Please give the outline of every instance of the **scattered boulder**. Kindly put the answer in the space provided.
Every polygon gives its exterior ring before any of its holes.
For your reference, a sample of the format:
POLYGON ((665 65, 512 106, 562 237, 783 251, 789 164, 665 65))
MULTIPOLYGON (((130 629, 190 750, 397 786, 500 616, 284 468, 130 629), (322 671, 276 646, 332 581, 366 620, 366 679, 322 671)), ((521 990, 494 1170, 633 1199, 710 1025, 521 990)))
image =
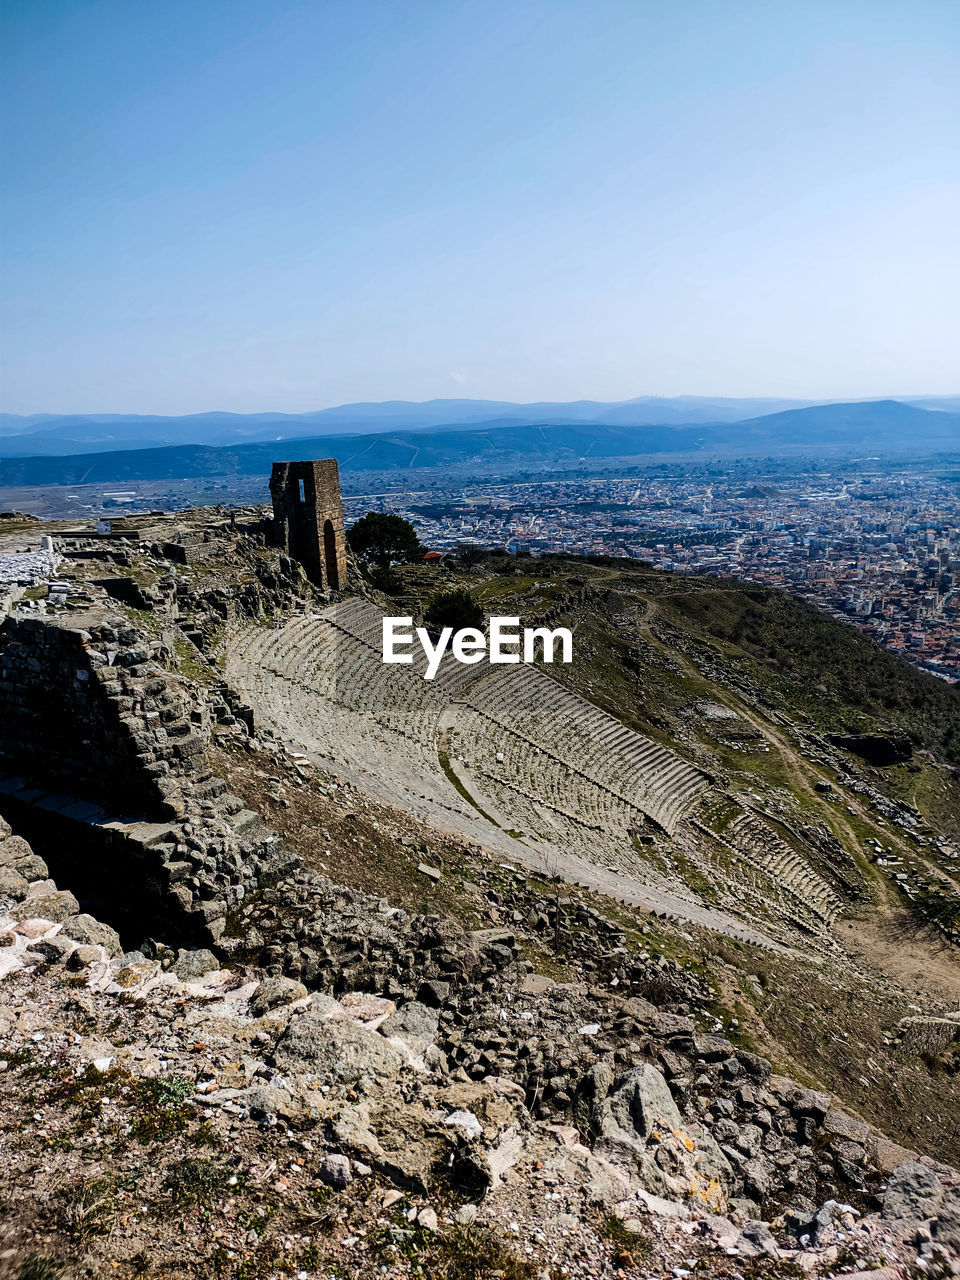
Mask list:
POLYGON ((739 1245, 741 1252, 747 1256, 765 1255, 774 1258, 779 1256, 779 1249, 775 1238, 766 1223, 760 1220, 751 1220, 744 1225, 740 1234, 739 1245))
POLYGON ((809 1219, 799 1223, 797 1232, 801 1243, 812 1241, 816 1244, 821 1243, 828 1232, 837 1223, 851 1223, 856 1216, 856 1212, 851 1206, 841 1203, 834 1199, 827 1199, 809 1219))
POLYGON ((25 956, 47 964, 61 963, 69 955, 73 948, 72 942, 61 935, 56 935, 51 938, 35 942, 27 949, 25 956))
POLYGON ((11 868, 0 868, 0 898, 5 898, 15 901, 21 901, 26 897, 29 887, 29 882, 18 870, 11 868))
POLYGON ((21 873, 32 879, 45 878, 48 874, 46 864, 34 854, 32 848, 23 837, 8 835, 0 840, 0 866, 21 869, 21 873), (43 869, 36 875, 29 875, 22 869, 25 864, 32 867, 36 866, 43 869))
POLYGON ((178 977, 185 981, 193 981, 201 979, 208 974, 219 970, 221 966, 220 961, 211 951, 202 948, 198 949, 181 951, 177 959, 172 966, 172 972, 178 977))
POLYGON ((443 1123, 447 1126, 453 1128, 467 1139, 473 1139, 481 1136, 483 1132, 483 1127, 475 1115, 468 1111, 458 1110, 447 1116, 443 1123))
POLYGON ((302 983, 282 976, 274 976, 265 979, 259 983, 250 998, 250 1011, 253 1016, 259 1018, 272 1009, 299 1001, 307 996, 307 989, 302 983))
POLYGON ((870 1135, 869 1126, 853 1118, 846 1113, 836 1109, 831 1109, 824 1120, 824 1128, 827 1133, 862 1145, 866 1143, 870 1135))
POLYGON ((99 947, 87 944, 81 944, 72 951, 67 960, 67 968, 75 972, 81 972, 99 962, 103 958, 103 953, 99 947))
POLYGON ((952 1247, 960 1252, 960 1189, 954 1187, 945 1191, 937 1213, 937 1220, 935 1229, 937 1242, 952 1247))
POLYGON ((54 887, 27 896, 23 901, 16 905, 11 913, 15 919, 40 918, 57 923, 62 923, 79 913, 79 904, 76 898, 71 892, 58 890, 54 887))
POLYGON ((608 1063, 600 1062, 588 1074, 580 1093, 581 1111, 586 1100, 591 1112, 590 1130, 598 1136, 593 1153, 622 1170, 644 1190, 662 1198, 693 1197, 712 1212, 722 1209, 734 1179, 731 1164, 704 1126, 685 1122, 662 1073, 649 1064, 614 1077, 608 1063))
POLYGON ((937 1175, 923 1165, 913 1161, 901 1164, 891 1175, 883 1196, 883 1217, 888 1221, 924 1221, 936 1216, 943 1198, 943 1187, 937 1175))
POLYGON ((344 1082, 390 1078, 399 1074, 405 1064, 405 1057, 382 1036, 349 1021, 330 1021, 321 1007, 313 1006, 292 1018, 275 1051, 277 1063, 295 1071, 306 1071, 344 1082))
POLYGON ((645 1139, 656 1131, 680 1129, 683 1123, 680 1113, 661 1072, 650 1065, 626 1073, 617 1083, 615 1089, 602 1108, 619 1130, 633 1131, 645 1139))
POLYGON ((434 1233, 438 1230, 438 1220, 436 1212, 431 1207, 427 1206, 419 1211, 417 1218, 418 1225, 429 1232, 434 1233))
POLYGON ((320 1182, 337 1190, 343 1190, 352 1180, 351 1164, 349 1158, 341 1154, 329 1154, 324 1158, 319 1171, 320 1182))
POLYGON ((271 1121, 278 1117, 285 1119, 293 1118, 299 1111, 291 1093, 284 1089, 273 1085, 263 1085, 250 1088, 244 1095, 249 1113, 252 1118, 259 1121, 271 1121))
POLYGON ((88 914, 82 913, 64 922, 63 932, 80 944, 103 947, 108 955, 118 955, 123 951, 119 935, 114 929, 88 914))
POLYGON ((433 1008, 441 1008, 449 998, 452 986, 449 982, 434 980, 429 980, 420 984, 417 994, 418 1001, 433 1008))
POLYGON ((417 1001, 410 1001, 384 1020, 379 1027, 380 1033, 398 1048, 407 1048, 419 1057, 423 1057, 429 1047, 434 1044, 437 1034, 439 1022, 439 1015, 437 1010, 417 1001))

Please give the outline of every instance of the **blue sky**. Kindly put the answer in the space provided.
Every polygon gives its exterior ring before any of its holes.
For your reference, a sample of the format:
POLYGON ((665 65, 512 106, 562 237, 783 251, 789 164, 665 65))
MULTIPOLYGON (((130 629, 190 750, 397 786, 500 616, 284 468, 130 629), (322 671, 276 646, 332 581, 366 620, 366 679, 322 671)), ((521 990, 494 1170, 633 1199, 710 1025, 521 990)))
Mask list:
POLYGON ((461 396, 526 400, 696 394, 838 397, 960 392, 960 4, 942 0, 653 0, 161 0, 5 0, 3 11, 2 408, 9 412, 301 411, 346 401, 461 396))

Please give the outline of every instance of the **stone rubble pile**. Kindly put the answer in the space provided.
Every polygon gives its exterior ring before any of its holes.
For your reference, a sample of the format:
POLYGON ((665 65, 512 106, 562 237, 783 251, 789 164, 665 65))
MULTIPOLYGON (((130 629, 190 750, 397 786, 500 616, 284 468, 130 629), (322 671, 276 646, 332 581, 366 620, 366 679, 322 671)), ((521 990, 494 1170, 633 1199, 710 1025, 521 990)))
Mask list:
POLYGON ((0 588, 11 585, 30 587, 37 586, 55 576, 63 558, 60 554, 52 549, 42 549, 37 551, 29 551, 0 553, 0 588))
POLYGON ((310 869, 301 868, 238 910, 230 923, 236 937, 224 936, 219 944, 229 955, 259 956, 261 962, 274 971, 334 993, 349 989, 375 990, 400 999, 428 998, 431 1004, 441 1004, 455 988, 478 987, 514 962, 515 950, 512 934, 497 930, 468 933, 453 920, 411 915, 367 894, 337 885, 310 869))
MULTIPOLYGON (((822 1199, 839 1194, 860 1205, 879 1188, 886 1172, 909 1154, 837 1108, 829 1097, 771 1073, 770 1063, 720 1035, 700 1032, 690 1013, 701 1015, 710 994, 673 960, 626 953, 620 933, 591 908, 571 908, 569 929, 581 918, 584 956, 593 961, 585 982, 563 983, 534 974, 508 927, 469 933, 452 921, 415 916, 301 870, 255 897, 233 919, 237 937, 221 938, 221 949, 234 960, 260 958, 276 976, 334 996, 356 991, 398 1003, 402 1025, 415 1028, 435 1073, 464 1085, 497 1077, 517 1086, 532 1117, 545 1122, 575 1123, 579 1132, 597 1139, 605 1129, 598 1116, 638 1073, 654 1073, 670 1096, 685 1133, 696 1134, 697 1159, 708 1169, 709 1196, 749 1214, 788 1214, 799 1223, 822 1199), (658 1003, 628 992, 646 989, 658 1003)), ((675 1195, 678 1175, 691 1176, 682 1159, 683 1139, 666 1147, 659 1139, 642 1150, 640 1183, 651 1195, 675 1195)), ((523 902, 519 893, 500 893, 503 901, 523 902)))
MULTIPOLYGON (((292 1178, 326 1189, 334 1219, 342 1196, 347 1227, 328 1243, 332 1255, 345 1250, 351 1275, 400 1275, 369 1248, 364 1203, 401 1244, 410 1223, 431 1234, 488 1223, 547 1274, 557 1264, 571 1277, 662 1274, 677 1276, 757 1259, 809 1274, 873 1275, 874 1280, 901 1280, 909 1266, 930 1275, 960 1275, 960 1177, 895 1147, 831 1106, 831 1099, 770 1074, 768 1064, 635 997, 611 999, 606 1026, 584 1038, 594 1042, 594 1062, 581 1074, 565 1122, 543 1116, 495 1061, 475 1080, 450 1069, 435 991, 410 999, 345 989, 337 997, 243 964, 227 969, 210 950, 120 954, 109 929, 90 920, 79 942, 76 918, 29 920, 19 910, 0 924, 13 930, 0 1007, 0 1089, 9 1116, 26 1066, 36 1079, 110 1083, 94 1126, 78 1131, 71 1111, 43 1108, 0 1136, 6 1168, 31 1195, 30 1125, 57 1142, 45 1158, 47 1167, 79 1140, 87 1162, 101 1155, 113 1167, 109 1135, 144 1123, 122 1111, 128 1081, 169 1081, 213 1142, 234 1153, 237 1171, 255 1167, 266 1136, 291 1172, 274 1184, 279 1195, 293 1195, 292 1178), (760 1189, 766 1175, 789 1193, 788 1205, 760 1189), (75 975, 83 990, 63 984, 62 970, 75 975), (854 1178, 849 1187, 837 1169, 844 1161, 854 1178), (371 1178, 386 1189, 370 1198, 371 1178), (821 1186, 805 1176, 816 1165, 821 1186), (86 1030, 74 1033, 78 1010, 86 1030)), ((550 1026, 557 987, 521 978, 512 991, 500 986, 509 966, 489 985, 504 1009, 515 1003, 530 1029, 550 1026)), ((6 835, 0 846, 9 863, 38 874, 45 869, 19 838, 6 835)), ((61 904, 54 885, 20 900, 21 885, 7 885, 0 911, 18 901, 61 904)), ((595 996, 588 989, 565 992, 556 1005, 580 1016, 595 996)), ((111 1241, 109 1258, 122 1257, 123 1241, 111 1241)))
POLYGON ((13 834, 9 823, 0 816, 0 978, 15 971, 32 960, 64 961, 76 970, 121 952, 120 938, 112 928, 80 910, 76 897, 68 891, 60 890, 49 876, 46 864, 23 838, 13 834))

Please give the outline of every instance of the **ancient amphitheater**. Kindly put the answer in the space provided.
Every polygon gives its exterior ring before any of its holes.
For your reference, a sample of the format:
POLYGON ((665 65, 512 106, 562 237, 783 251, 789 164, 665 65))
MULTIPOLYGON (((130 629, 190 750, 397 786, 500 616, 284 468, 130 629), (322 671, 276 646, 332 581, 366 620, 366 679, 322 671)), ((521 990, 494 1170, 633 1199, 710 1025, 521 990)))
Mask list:
POLYGON ((714 791, 710 777, 692 764, 570 692, 539 667, 460 665, 447 655, 434 682, 422 679, 423 657, 404 667, 381 662, 381 611, 365 600, 351 599, 270 627, 253 623, 237 625, 221 646, 228 679, 280 737, 373 795, 443 829, 478 842, 509 861, 552 872, 629 902, 756 941, 770 937, 734 914, 750 919, 749 900, 775 898, 784 905, 783 916, 806 927, 829 924, 838 907, 826 883, 755 818, 743 825, 744 842, 716 841, 720 895, 711 906, 685 883, 671 853, 679 848, 711 871, 696 815, 714 791))

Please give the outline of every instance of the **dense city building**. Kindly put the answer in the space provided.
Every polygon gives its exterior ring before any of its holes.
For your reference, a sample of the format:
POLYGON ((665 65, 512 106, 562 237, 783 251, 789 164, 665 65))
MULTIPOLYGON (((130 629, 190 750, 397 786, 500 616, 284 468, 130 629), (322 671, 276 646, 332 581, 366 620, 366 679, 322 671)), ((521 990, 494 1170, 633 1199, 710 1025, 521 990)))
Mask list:
POLYGON ((450 496, 403 493, 347 498, 348 521, 374 505, 409 517, 430 547, 453 550, 463 545, 496 546, 517 553, 605 554, 638 558, 674 572, 734 577, 785 589, 871 633, 883 646, 900 652, 913 663, 948 680, 960 679, 960 499, 955 483, 919 470, 916 474, 802 475, 762 483, 698 478, 611 478, 451 487, 450 496))

